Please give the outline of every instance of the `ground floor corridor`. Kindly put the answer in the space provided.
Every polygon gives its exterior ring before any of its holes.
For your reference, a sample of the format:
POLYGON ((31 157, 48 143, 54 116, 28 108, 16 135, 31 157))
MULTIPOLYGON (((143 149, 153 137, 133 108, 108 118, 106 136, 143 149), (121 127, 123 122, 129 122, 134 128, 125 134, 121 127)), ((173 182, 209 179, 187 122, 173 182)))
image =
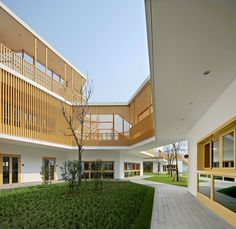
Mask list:
POLYGON ((144 176, 142 177, 137 177, 129 179, 133 182, 150 186, 155 187, 155 192, 153 210, 151 226, 151 229, 232 229, 234 228, 206 207, 201 204, 195 197, 188 193, 186 188, 172 185, 158 183, 150 181, 143 180, 144 176))

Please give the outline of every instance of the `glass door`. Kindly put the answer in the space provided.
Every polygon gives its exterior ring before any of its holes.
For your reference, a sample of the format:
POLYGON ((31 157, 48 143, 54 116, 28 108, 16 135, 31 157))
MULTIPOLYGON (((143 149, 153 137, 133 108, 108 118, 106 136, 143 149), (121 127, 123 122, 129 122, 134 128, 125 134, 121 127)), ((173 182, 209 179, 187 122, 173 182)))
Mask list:
POLYGON ((53 159, 52 158, 49 162, 49 167, 50 165, 49 172, 50 172, 51 180, 54 180, 54 174, 55 164, 55 160, 53 159))
POLYGON ((3 156, 3 162, 2 166, 3 170, 3 184, 9 184, 10 182, 10 157, 6 156, 3 156))
POLYGON ((12 157, 12 183, 18 183, 18 173, 19 175, 18 166, 18 157, 12 157))
POLYGON ((2 181, 3 184, 7 184, 18 183, 19 179, 19 156, 3 155, 2 160, 2 172, 3 176, 2 181))
POLYGON ((45 166, 46 173, 45 174, 45 180, 54 180, 55 178, 54 174, 55 170, 55 159, 49 158, 45 158, 44 157, 43 162, 45 166))

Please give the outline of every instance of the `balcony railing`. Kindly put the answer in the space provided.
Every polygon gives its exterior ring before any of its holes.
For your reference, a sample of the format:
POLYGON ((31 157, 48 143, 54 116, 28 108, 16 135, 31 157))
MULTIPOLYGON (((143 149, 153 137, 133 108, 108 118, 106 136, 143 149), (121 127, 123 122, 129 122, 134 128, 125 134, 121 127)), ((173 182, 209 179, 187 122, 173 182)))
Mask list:
POLYGON ((84 144, 90 146, 126 146, 135 144, 146 139, 150 138, 154 136, 153 114, 152 113, 135 125, 128 131, 123 134, 124 133, 113 132, 115 133, 88 133, 84 134, 84 144))
POLYGON ((141 121, 135 125, 130 129, 130 140, 129 138, 130 145, 135 144, 146 139, 150 138, 154 136, 154 126, 153 117, 153 113, 152 113, 149 115, 141 121))
POLYGON ((37 83, 55 93, 63 97, 66 97, 69 101, 73 100, 73 96, 77 94, 78 95, 76 91, 71 89, 69 90, 65 90, 65 87, 47 74, 39 69, 29 62, 21 57, 5 46, 1 44, 0 45, 0 63, 4 65, 21 74, 31 80, 37 83))
POLYGON ((128 133, 91 133, 88 133, 84 134, 84 144, 90 146, 104 146, 108 145, 115 146, 125 146, 129 145, 129 138, 128 133))

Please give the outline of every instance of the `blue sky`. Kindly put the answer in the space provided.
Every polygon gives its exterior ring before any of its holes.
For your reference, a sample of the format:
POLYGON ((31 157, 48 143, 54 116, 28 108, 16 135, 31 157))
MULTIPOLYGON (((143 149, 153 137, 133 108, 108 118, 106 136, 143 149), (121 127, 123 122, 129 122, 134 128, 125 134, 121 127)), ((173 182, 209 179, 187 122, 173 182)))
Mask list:
POLYGON ((94 93, 91 101, 102 102, 126 102, 133 94, 149 74, 148 50, 147 45, 145 17, 144 0, 49 0, 42 0, 38 1, 26 0, 1 0, 6 5, 42 37, 47 41, 58 51, 73 64, 84 74, 94 81, 94 93))

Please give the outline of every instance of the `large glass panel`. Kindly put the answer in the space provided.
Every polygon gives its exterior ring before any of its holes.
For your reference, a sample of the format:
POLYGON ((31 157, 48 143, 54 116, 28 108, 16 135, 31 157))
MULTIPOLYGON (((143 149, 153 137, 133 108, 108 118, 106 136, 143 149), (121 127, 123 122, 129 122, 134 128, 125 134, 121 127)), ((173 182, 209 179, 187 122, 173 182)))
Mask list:
POLYGON ((223 167, 234 167, 234 134, 233 132, 229 134, 228 134, 223 137, 223 167))
POLYGON ((236 213, 236 178, 228 177, 222 177, 214 176, 214 200, 218 203, 222 205, 232 211, 236 213))
POLYGON ((45 180, 49 180, 49 175, 48 177, 49 173, 49 170, 48 172, 49 168, 49 160, 48 159, 44 159, 45 170, 47 170, 46 174, 45 175, 45 180))
POLYGON ((106 172, 104 173, 103 174, 103 178, 106 179, 113 179, 114 173, 112 172, 106 172))
POLYGON ((212 142, 212 167, 216 168, 219 167, 219 140, 215 140, 217 141, 212 142))
MULTIPOLYGON (((143 162, 143 168, 144 172, 156 172, 154 171, 153 170, 153 162, 143 162)), ((164 169, 164 164, 163 167, 164 169)))
POLYGON ((3 184, 9 184, 10 178, 10 158, 5 156, 3 158, 3 166, 2 164, 3 168, 3 184))
POLYGON ((54 174, 55 164, 55 160, 51 159, 53 160, 50 160, 50 167, 49 172, 50 170, 50 176, 51 180, 54 180, 54 174))
POLYGON ((211 177, 210 179, 207 175, 203 174, 199 174, 198 177, 199 175, 198 180, 198 192, 208 197, 209 198, 210 198, 211 188, 211 177))
POLYGON ((113 170, 113 162, 104 162, 104 170, 113 170))
POLYGON ((138 163, 124 163, 124 169, 125 171, 124 176, 127 177, 133 176, 140 175, 140 164, 138 163))
POLYGON ((18 157, 12 157, 12 183, 18 183, 18 157))
POLYGON ((209 168, 210 166, 210 143, 209 143, 205 145, 204 150, 204 166, 205 168, 209 168))
POLYGON ((90 170, 90 166, 89 162, 84 162, 84 170, 90 170))

